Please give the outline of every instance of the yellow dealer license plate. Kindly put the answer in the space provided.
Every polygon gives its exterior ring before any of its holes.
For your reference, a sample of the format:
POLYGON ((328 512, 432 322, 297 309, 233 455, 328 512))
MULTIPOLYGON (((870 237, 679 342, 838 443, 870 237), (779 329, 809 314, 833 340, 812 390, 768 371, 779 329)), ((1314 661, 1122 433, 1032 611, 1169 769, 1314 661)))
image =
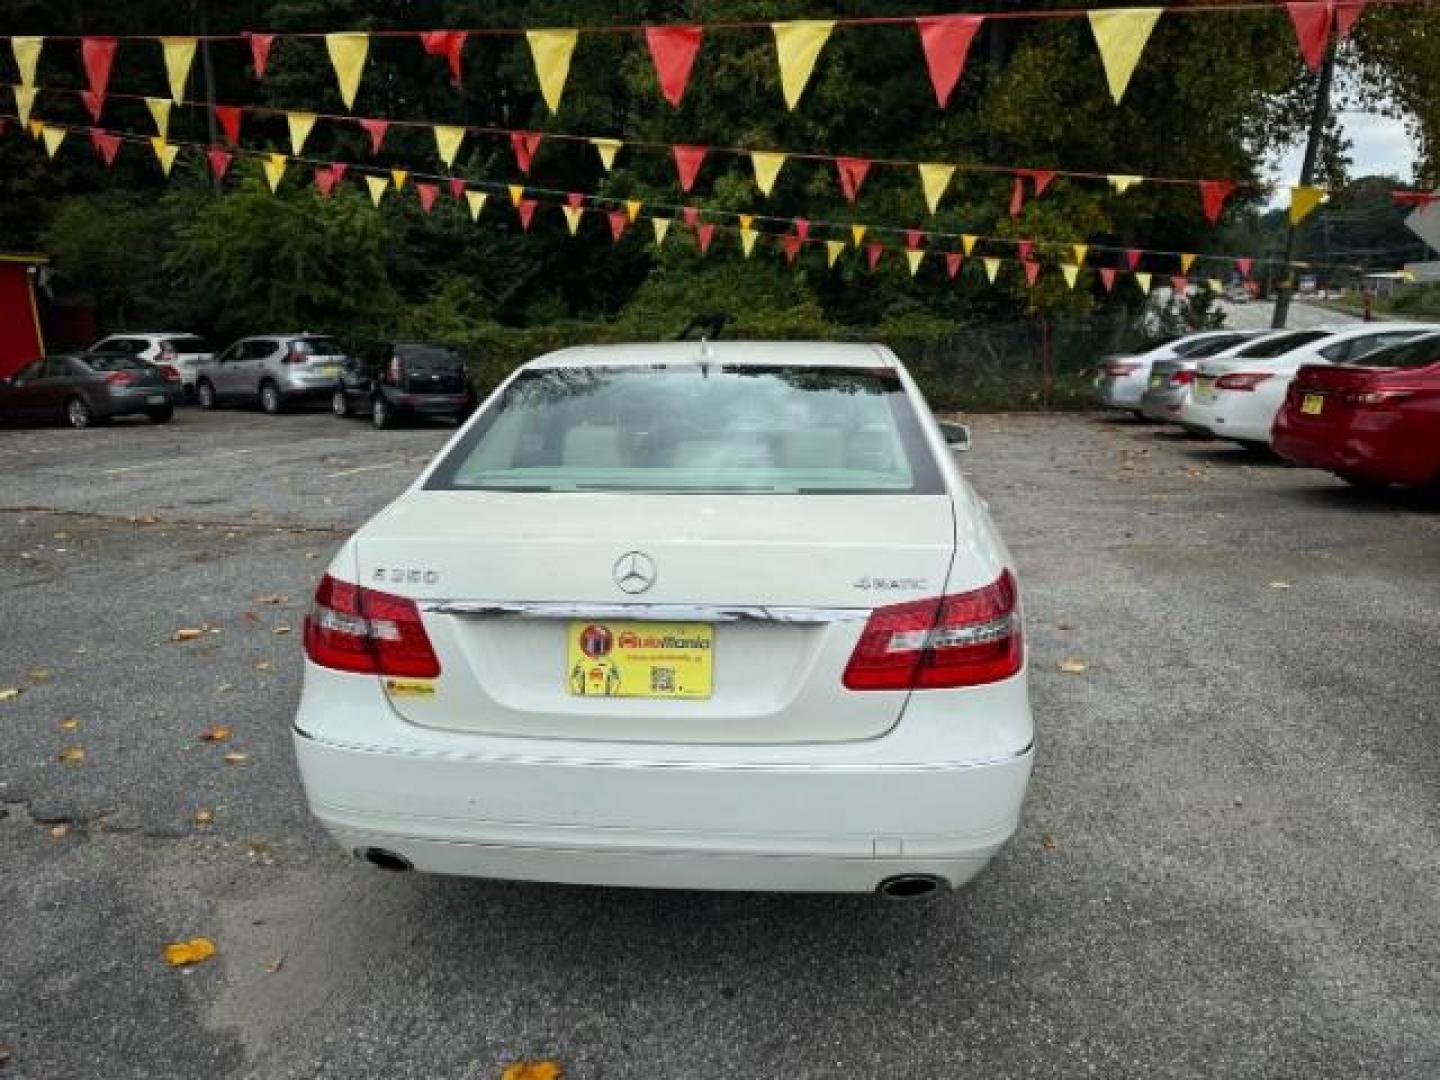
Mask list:
POLYGON ((1315 394, 1305 394, 1302 402, 1301 409, 1302 413, 1310 415, 1319 415, 1323 412, 1324 400, 1323 395, 1315 394))
POLYGON ((712 695, 714 628, 711 624, 593 620, 570 622, 568 633, 566 684, 571 695, 582 696, 705 699, 712 695))

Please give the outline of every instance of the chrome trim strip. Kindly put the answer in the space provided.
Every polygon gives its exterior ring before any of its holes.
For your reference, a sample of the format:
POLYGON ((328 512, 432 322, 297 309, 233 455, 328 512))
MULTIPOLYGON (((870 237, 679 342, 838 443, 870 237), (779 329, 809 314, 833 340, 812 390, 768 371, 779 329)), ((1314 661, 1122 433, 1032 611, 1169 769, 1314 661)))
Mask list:
POLYGON ((831 608, 788 606, 755 606, 658 604, 466 601, 421 601, 420 606, 426 613, 471 617, 518 617, 540 619, 623 619, 665 622, 709 622, 713 623, 758 622, 809 625, 861 621, 869 617, 870 608, 831 608))

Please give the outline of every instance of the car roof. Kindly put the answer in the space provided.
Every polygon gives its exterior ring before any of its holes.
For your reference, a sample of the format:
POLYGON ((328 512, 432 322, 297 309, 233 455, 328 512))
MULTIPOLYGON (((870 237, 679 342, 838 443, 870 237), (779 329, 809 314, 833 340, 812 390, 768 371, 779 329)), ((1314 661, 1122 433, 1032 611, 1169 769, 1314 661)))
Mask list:
POLYGON ((885 346, 872 343, 851 343, 771 341, 732 341, 690 341, 578 346, 543 355, 527 363, 524 368, 532 370, 710 362, 730 365, 892 368, 896 366, 894 354, 885 346))
POLYGON ((155 338, 178 337, 194 337, 199 338, 203 335, 189 331, 114 331, 104 335, 101 340, 107 340, 121 338, 155 338))

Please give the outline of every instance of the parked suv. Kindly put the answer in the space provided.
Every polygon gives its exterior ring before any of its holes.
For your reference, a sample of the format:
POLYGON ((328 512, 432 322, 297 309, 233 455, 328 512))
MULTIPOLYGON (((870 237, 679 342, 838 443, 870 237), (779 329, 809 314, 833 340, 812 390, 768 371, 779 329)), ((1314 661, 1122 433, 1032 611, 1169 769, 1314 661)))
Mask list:
POLYGON ((289 404, 303 399, 329 398, 339 384, 341 367, 347 359, 341 346, 329 336, 302 332, 293 334, 271 334, 242 338, 210 361, 201 365, 196 374, 196 396, 202 408, 212 409, 227 401, 257 401, 266 413, 280 413, 289 404))
POLYGON ((213 358, 213 349, 207 341, 196 335, 184 332, 133 332, 112 334, 98 341, 86 351, 93 353, 121 353, 160 367, 168 366, 174 369, 187 395, 193 395, 198 367, 213 358))
POLYGON ((361 411, 369 415, 377 428, 388 428, 401 416, 463 418, 472 411, 476 401, 467 380, 463 360, 455 350, 445 346, 421 343, 397 343, 366 351, 361 357, 347 360, 341 367, 341 383, 332 396, 332 408, 336 415, 344 417, 361 411))

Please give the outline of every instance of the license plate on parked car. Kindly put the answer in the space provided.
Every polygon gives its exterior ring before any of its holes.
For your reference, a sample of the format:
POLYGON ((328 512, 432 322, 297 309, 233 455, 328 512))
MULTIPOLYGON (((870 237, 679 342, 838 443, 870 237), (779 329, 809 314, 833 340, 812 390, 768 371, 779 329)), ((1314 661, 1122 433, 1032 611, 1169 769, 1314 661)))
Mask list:
POLYGON ((1213 376, 1199 376, 1196 381, 1196 396, 1199 398, 1210 399, 1216 378, 1213 376))
POLYGON ((571 621, 568 631, 565 682, 571 696, 705 699, 712 695, 714 629, 711 624, 645 622, 617 620, 571 621))
POLYGON ((162 394, 158 395, 148 395, 146 399, 147 404, 154 405, 162 405, 166 403, 166 397, 162 394))
POLYGON ((1148 385, 1152 389, 1157 389, 1163 386, 1165 382, 1165 377, 1162 373, 1151 374, 1148 385))
POLYGON ((1324 404, 1324 396, 1319 394, 1305 394, 1300 408, 1302 413, 1310 415, 1319 415, 1322 413, 1324 404))
POLYGON ((339 374, 339 365, 328 364, 320 366, 320 373, 329 376, 335 376, 339 374))

